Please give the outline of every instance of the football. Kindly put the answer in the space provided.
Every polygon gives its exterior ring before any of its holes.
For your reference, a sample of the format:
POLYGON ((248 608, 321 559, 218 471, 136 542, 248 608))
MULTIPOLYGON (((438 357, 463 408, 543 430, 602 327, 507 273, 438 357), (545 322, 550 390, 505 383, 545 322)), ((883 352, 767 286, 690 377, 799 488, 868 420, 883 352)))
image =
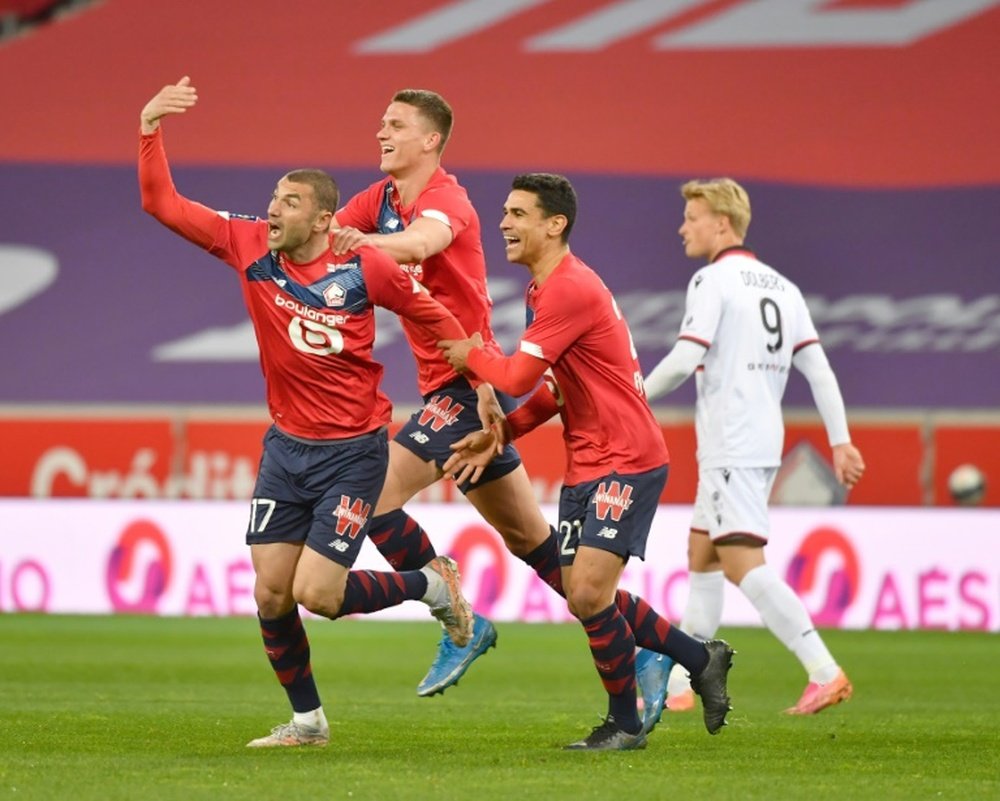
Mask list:
POLYGON ((962 464, 954 469, 948 478, 948 486, 951 497, 957 504, 970 506, 977 505, 982 501, 985 494, 986 484, 985 476, 979 468, 971 464, 962 464))

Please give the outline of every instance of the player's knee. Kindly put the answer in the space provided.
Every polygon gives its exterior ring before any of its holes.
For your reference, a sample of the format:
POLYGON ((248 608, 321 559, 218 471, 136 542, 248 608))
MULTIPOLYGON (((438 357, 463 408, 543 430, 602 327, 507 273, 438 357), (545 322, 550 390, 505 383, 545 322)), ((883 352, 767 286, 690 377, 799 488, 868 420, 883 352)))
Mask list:
POLYGON ((278 618, 288 612, 294 605, 294 599, 290 590, 283 586, 272 586, 258 580, 254 587, 254 599, 260 616, 266 620, 278 618))
POLYGON ((602 611, 607 605, 606 600, 596 587, 584 584, 571 586, 567 593, 567 604, 570 611, 578 620, 585 620, 592 617, 602 611))
MULTIPOLYGON (((513 554, 517 556, 524 556, 530 553, 545 541, 545 537, 539 538, 538 533, 526 530, 517 526, 506 526, 498 530, 503 538, 506 548, 513 554)), ((547 536, 547 529, 544 534, 547 536)))
POLYGON ((522 557, 535 550, 548 540, 552 529, 539 512, 538 514, 523 514, 517 520, 505 519, 501 516, 486 515, 487 519, 501 535, 508 550, 516 556, 522 557))
POLYGON ((343 593, 334 588, 307 581, 296 581, 294 592, 295 601, 312 613, 330 618, 336 617, 343 603, 343 593))

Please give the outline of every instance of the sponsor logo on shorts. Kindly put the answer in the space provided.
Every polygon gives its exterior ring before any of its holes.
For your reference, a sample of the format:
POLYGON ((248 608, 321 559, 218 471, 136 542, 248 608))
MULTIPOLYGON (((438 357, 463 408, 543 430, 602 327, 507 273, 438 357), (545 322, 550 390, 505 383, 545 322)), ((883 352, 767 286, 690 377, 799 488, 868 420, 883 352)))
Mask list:
POLYGON ((596 535, 599 538, 603 538, 611 540, 615 539, 617 535, 618 531, 617 529, 605 526, 598 531, 596 535))
POLYGON ((613 522, 619 522, 632 503, 631 498, 633 487, 627 484, 623 488, 618 481, 612 481, 608 484, 601 482, 593 497, 593 502, 596 507, 596 517, 601 520, 607 520, 609 513, 613 522))
POLYGON ((366 525, 371 511, 371 505, 360 499, 352 499, 348 496, 341 494, 340 505, 331 513, 337 518, 336 533, 340 537, 347 536, 352 539, 356 538, 366 525))
POLYGON ((457 421, 460 414, 464 409, 464 405, 454 402, 452 398, 445 396, 435 395, 424 405, 417 423, 422 426, 429 424, 433 432, 440 432, 443 427, 452 425, 457 421))
POLYGON ((423 445, 428 443, 430 438, 424 433, 420 431, 414 431, 408 436, 412 439, 418 443, 423 445))

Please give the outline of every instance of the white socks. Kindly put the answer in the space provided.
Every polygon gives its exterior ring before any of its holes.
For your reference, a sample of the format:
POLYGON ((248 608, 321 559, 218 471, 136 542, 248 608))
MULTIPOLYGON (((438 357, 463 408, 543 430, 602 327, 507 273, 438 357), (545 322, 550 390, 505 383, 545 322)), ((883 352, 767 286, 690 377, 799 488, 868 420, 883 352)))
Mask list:
POLYGON ((443 577, 428 564, 419 570, 427 579, 427 589, 424 595, 420 600, 428 605, 432 609, 437 609, 449 606, 450 598, 447 584, 443 577))
POLYGON ((753 569, 744 576, 739 588, 758 611, 765 625, 799 660, 809 675, 810 682, 824 684, 836 677, 839 668, 815 628, 801 599, 765 564, 753 569))
MULTIPOLYGON (((703 641, 711 639, 719 628, 723 608, 725 577, 722 571, 689 572, 689 595, 680 625, 681 630, 695 638, 703 641)), ((668 695, 681 693, 690 689, 690 682, 686 670, 676 664, 671 673, 668 684, 668 695)))
POLYGON ((720 625, 723 608, 725 577, 722 571, 704 572, 689 572, 689 595, 681 623, 681 630, 697 639, 705 641, 713 638, 720 625))
MULTIPOLYGON (((837 675, 839 668, 814 626, 801 599, 765 564, 753 569, 744 576, 738 587, 757 610, 765 626, 797 657, 809 676, 809 681, 822 684, 832 681, 837 675)), ((681 630, 700 640, 710 640, 718 630, 722 615, 725 580, 722 570, 703 573, 693 572, 689 574, 689 595, 681 623, 681 630)), ((676 695, 691 688, 686 671, 675 664, 668 683, 668 695, 676 695)))
POLYGON ((293 721, 298 724, 323 731, 328 731, 329 727, 322 705, 314 710, 307 712, 293 712, 293 721))

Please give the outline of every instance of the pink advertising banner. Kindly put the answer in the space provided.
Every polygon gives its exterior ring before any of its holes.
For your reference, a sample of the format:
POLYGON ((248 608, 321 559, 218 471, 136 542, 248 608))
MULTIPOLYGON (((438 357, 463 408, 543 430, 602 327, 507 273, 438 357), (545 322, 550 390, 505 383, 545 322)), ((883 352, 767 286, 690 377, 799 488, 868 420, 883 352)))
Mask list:
MULTIPOLYGON (((0 612, 94 613, 103 614, 141 613, 169 616, 254 615, 252 568, 243 538, 248 509, 245 502, 73 501, 0 500, 0 612)), ((773 510, 769 560, 804 600, 818 626, 863 629, 1000 630, 1000 569, 983 556, 995 551, 1000 522, 999 510, 816 508, 783 508, 773 510)), ((451 553, 461 565, 464 590, 478 612, 499 621, 555 622, 571 620, 563 600, 551 592, 526 566, 507 552, 496 534, 465 504, 424 504, 409 510, 433 534, 439 551, 451 553)), ((685 544, 690 512, 687 506, 661 506, 654 522, 645 561, 633 560, 626 569, 623 586, 641 595, 673 620, 680 620, 687 592, 685 544)), ((734 589, 728 586, 723 625, 760 625, 753 607, 734 589)), ((421 604, 411 603, 375 614, 375 619, 429 619, 421 604)), ((358 567, 387 569, 379 554, 366 542, 358 567)), ((544 514, 554 521, 555 507, 544 506, 544 514)))

